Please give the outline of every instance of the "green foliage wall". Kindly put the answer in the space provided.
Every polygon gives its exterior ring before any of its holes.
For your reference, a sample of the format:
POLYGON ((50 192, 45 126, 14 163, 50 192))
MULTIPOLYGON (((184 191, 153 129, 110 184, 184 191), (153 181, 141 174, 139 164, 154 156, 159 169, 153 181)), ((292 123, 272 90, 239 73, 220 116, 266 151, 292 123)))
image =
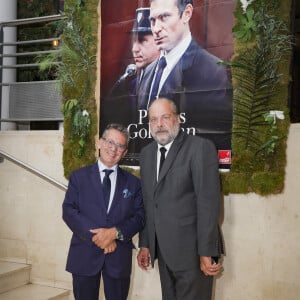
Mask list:
POLYGON ((244 9, 240 4, 247 1, 238 1, 235 14, 235 25, 233 29, 235 35, 234 56, 229 64, 232 68, 234 93, 233 100, 233 117, 232 140, 233 160, 231 172, 223 176, 223 193, 244 193, 253 192, 263 195, 278 193, 282 192, 284 185, 286 158, 286 141, 289 127, 288 94, 288 89, 290 78, 291 38, 289 29, 290 23, 291 1, 285 1, 273 0, 269 1, 259 0, 254 0, 244 9))
POLYGON ((59 80, 61 84, 63 98, 64 126, 63 157, 63 161, 65 177, 68 178, 72 171, 95 161, 95 139, 98 129, 97 109, 95 97, 96 75, 96 57, 98 42, 97 37, 99 16, 97 12, 98 0, 91 0, 87 1, 79 0, 67 0, 65 3, 65 14, 66 18, 64 21, 61 51, 62 59, 62 64, 59 65, 59 80))
MULTIPOLYGON (((234 93, 233 100, 233 118, 232 139, 233 161, 231 171, 222 175, 222 185, 224 194, 254 192, 262 195, 266 195, 283 192, 286 158, 286 141, 289 127, 288 96, 288 89, 290 78, 291 38, 289 33, 291 6, 291 0, 282 1, 276 0, 260 0, 248 1, 237 1, 235 16, 235 25, 233 29, 235 35, 234 50, 235 54, 231 62, 226 63, 231 66, 232 72, 234 93)), ((63 160, 66 178, 75 169, 94 161, 95 157, 94 137, 97 131, 98 124, 94 94, 96 75, 96 70, 94 58, 98 43, 96 35, 97 31, 97 9, 98 1, 66 0, 65 5, 65 13, 69 20, 66 24, 63 39, 66 51, 63 55, 63 64, 61 76, 63 88, 65 122, 64 155, 63 160), (73 32, 68 33, 70 17, 74 25, 73 32), (88 119, 82 118, 87 116, 82 114, 84 110, 88 111, 88 119), (86 62, 85 67, 81 65, 82 60, 86 62), (85 50, 82 53, 82 45, 85 50)))

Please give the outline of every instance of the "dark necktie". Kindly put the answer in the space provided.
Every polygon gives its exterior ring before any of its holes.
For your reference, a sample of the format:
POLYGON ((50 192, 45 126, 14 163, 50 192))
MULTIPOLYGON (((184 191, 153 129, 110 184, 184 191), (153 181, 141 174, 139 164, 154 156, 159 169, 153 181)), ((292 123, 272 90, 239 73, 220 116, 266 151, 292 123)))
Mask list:
POLYGON ((152 87, 151 94, 149 99, 149 103, 150 103, 155 99, 156 99, 158 92, 160 82, 163 71, 166 66, 167 65, 166 60, 164 56, 163 56, 159 59, 157 71, 155 75, 154 82, 152 87))
POLYGON ((111 188, 111 182, 109 177, 113 170, 105 169, 103 171, 105 174, 102 184, 103 188, 104 199, 107 210, 108 209, 110 196, 111 188))
POLYGON ((165 160, 165 155, 166 151, 167 151, 165 147, 161 147, 160 150, 161 154, 160 158, 159 173, 160 173, 162 166, 165 160))

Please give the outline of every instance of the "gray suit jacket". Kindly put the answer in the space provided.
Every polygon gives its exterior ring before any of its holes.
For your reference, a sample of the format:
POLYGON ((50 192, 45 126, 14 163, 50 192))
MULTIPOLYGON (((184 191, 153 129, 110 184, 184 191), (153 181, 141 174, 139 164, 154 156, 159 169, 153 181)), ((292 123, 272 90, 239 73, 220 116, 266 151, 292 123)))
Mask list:
POLYGON ((156 238, 163 257, 168 266, 175 271, 185 270, 193 268, 199 268, 199 256, 219 256, 218 221, 220 202, 220 192, 217 154, 213 143, 208 140, 199 137, 189 136, 180 131, 173 143, 167 156, 158 179, 156 178, 157 145, 154 141, 142 150, 140 159, 143 197, 146 211, 146 226, 140 234, 139 247, 148 247, 150 250, 152 265, 155 258, 156 238))

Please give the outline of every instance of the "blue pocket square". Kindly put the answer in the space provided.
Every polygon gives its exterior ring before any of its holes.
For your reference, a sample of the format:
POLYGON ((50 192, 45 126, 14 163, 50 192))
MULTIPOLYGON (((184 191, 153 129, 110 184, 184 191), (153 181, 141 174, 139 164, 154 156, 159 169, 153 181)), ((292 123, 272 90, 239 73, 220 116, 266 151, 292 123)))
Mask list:
POLYGON ((132 197, 132 194, 128 189, 124 189, 122 193, 123 193, 123 198, 125 198, 125 199, 130 197, 131 195, 132 197))

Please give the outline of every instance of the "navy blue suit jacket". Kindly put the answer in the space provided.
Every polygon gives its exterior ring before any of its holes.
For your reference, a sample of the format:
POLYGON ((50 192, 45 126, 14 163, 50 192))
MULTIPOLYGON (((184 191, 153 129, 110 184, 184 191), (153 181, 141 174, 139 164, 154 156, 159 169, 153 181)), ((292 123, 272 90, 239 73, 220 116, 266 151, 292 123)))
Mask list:
POLYGON ((105 268, 110 276, 116 278, 124 278, 130 276, 132 263, 132 250, 134 246, 132 242, 132 237, 143 228, 144 222, 144 211, 141 191, 140 180, 128 172, 118 167, 117 172, 117 179, 114 197, 109 213, 107 214, 104 201, 99 168, 97 162, 95 164, 82 168, 72 173, 70 177, 69 184, 63 204, 63 218, 66 223, 73 233, 68 256, 66 270, 77 275, 89 276, 97 274, 102 268, 105 262, 105 268), (115 226, 118 227, 124 235, 124 241, 117 241, 117 247, 115 252, 105 255, 102 250, 92 242, 92 238, 93 234, 89 232, 90 229, 101 228, 110 228, 115 226))
MULTIPOLYGON (((163 85, 158 97, 164 97, 173 100, 177 105, 180 112, 185 113, 182 123, 182 127, 196 127, 196 134, 210 138, 216 143, 217 148, 226 149, 230 144, 232 120, 232 89, 230 77, 225 67, 217 63, 221 60, 201 47, 192 39, 191 43, 172 70, 163 85), (223 145, 220 135, 226 140, 223 145)), ((138 102, 141 108, 146 109, 145 105, 149 96, 149 91, 154 74, 155 69, 155 65, 145 75, 140 88, 138 98, 138 102)))

